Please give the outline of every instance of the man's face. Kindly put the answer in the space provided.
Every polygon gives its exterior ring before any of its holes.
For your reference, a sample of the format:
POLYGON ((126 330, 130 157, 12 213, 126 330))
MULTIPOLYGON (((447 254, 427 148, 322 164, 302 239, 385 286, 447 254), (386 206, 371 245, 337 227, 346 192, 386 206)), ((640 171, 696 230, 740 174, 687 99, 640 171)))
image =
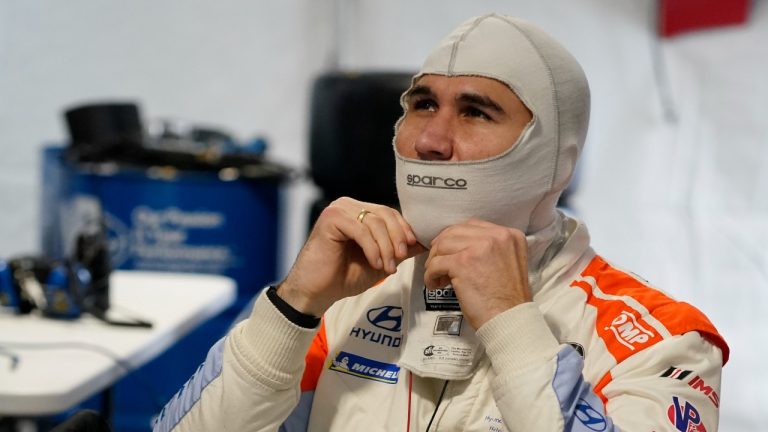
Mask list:
POLYGON ((403 157, 422 160, 451 161, 462 161, 481 160, 501 154, 512 146, 532 118, 532 114, 516 95, 505 84, 489 78, 469 76, 448 77, 439 75, 426 75, 421 77, 406 97, 407 112, 400 126, 396 139, 397 150, 403 157))

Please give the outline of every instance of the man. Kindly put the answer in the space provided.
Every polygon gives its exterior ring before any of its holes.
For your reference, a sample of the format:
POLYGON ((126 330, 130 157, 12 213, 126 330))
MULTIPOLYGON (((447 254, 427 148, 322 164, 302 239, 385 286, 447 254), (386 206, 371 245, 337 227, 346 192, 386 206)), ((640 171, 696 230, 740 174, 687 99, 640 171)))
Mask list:
POLYGON ((677 302, 628 273, 615 268, 591 250, 585 225, 555 210, 556 200, 568 183, 586 134, 589 108, 588 84, 579 65, 563 47, 531 24, 508 16, 486 15, 463 23, 432 52, 402 99, 404 114, 396 126, 395 146, 398 192, 403 212, 344 197, 324 210, 285 281, 258 297, 252 315, 212 348, 203 366, 160 415, 155 430, 283 430, 530 431, 712 431, 717 429, 720 371, 729 349, 712 324, 693 306, 677 302))

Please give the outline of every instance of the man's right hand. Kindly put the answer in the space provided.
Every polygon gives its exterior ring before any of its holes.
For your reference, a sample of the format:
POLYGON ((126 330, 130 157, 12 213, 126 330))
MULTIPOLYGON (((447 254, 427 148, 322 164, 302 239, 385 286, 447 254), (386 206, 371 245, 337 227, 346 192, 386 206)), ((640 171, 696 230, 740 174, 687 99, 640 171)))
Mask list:
POLYGON ((278 295, 298 311, 319 317, 334 303, 343 298, 360 294, 388 275, 395 273, 397 265, 404 260, 426 250, 418 243, 411 228, 396 209, 343 197, 334 201, 321 213, 309 237, 286 278, 277 288, 278 295), (363 209, 368 212, 361 217, 363 209))

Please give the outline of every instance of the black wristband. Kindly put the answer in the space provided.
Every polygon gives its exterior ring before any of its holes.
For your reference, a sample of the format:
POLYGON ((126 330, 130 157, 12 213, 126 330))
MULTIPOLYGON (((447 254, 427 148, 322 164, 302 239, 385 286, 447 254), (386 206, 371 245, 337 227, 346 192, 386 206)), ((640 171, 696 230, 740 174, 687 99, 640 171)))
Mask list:
POLYGON ((275 286, 270 286, 267 291, 267 296, 274 306, 290 321, 294 324, 303 328, 314 329, 320 324, 321 319, 312 315, 303 313, 295 309, 278 295, 275 286))

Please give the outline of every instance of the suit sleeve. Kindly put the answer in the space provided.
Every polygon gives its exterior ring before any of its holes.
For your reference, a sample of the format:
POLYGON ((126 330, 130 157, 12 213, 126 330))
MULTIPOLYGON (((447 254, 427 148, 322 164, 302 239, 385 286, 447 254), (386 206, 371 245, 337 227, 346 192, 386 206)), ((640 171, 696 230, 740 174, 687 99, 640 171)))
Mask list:
POLYGON ((670 337, 626 359, 614 367, 597 383, 590 383, 583 378, 584 360, 571 346, 558 343, 536 305, 528 303, 515 307, 491 320, 478 330, 478 335, 486 348, 496 374, 492 387, 495 400, 510 430, 515 431, 651 431, 717 431, 722 352, 695 331, 670 337))
POLYGON ((292 323, 279 312, 263 292, 257 300, 250 318, 236 326, 210 350, 204 363, 187 383, 168 403, 156 420, 153 431, 192 431, 211 430, 234 431, 274 431, 280 428, 299 404, 301 394, 300 385, 305 367, 304 359, 318 330, 302 328, 292 323))

